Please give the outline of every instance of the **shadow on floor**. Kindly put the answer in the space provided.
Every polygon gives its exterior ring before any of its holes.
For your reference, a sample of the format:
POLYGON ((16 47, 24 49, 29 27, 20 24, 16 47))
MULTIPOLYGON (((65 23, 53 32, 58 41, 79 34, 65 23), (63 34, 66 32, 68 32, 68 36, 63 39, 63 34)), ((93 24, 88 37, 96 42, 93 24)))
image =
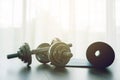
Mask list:
POLYGON ((22 68, 21 68, 18 74, 19 75, 19 79, 22 80, 29 80, 31 71, 31 67, 24 67, 22 68))
POLYGON ((111 71, 108 69, 97 69, 91 68, 93 69, 89 69, 88 74, 89 79, 92 80, 113 80, 113 76, 111 71))
POLYGON ((47 77, 51 79, 49 80, 69 80, 67 79, 71 80, 70 79, 69 71, 65 68, 60 68, 46 64, 42 64, 40 65, 36 68, 36 72, 41 73, 39 72, 44 72, 47 76, 47 77))

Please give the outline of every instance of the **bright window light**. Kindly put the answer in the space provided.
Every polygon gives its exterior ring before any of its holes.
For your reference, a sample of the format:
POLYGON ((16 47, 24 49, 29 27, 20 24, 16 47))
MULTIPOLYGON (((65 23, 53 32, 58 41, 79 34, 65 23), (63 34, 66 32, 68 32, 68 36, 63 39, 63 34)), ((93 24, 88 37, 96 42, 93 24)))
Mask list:
POLYGON ((0 27, 4 28, 13 27, 21 27, 22 23, 22 17, 23 19, 22 13, 23 15, 22 10, 23 12, 22 7, 23 9, 22 5, 23 7, 22 3, 23 5, 22 0, 0 0, 0 27))

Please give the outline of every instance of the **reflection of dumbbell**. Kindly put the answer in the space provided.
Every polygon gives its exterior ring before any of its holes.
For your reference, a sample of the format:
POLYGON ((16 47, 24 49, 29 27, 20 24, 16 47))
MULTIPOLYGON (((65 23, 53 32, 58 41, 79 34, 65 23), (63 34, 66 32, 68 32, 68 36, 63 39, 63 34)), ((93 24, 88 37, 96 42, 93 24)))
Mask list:
POLYGON ((53 65, 58 66, 65 66, 65 63, 66 65, 72 56, 70 49, 71 45, 72 46, 71 44, 67 44, 63 42, 62 43, 59 39, 55 38, 57 39, 53 40, 51 45, 47 44, 49 43, 44 43, 38 46, 38 48, 34 50, 30 51, 29 45, 26 43, 22 46, 21 46, 19 51, 15 54, 13 54, 7 55, 7 57, 8 59, 16 57, 20 58, 20 59, 26 63, 28 63, 28 67, 30 65, 32 60, 31 57, 32 54, 35 54, 38 61, 44 63, 48 63, 50 61, 53 65))

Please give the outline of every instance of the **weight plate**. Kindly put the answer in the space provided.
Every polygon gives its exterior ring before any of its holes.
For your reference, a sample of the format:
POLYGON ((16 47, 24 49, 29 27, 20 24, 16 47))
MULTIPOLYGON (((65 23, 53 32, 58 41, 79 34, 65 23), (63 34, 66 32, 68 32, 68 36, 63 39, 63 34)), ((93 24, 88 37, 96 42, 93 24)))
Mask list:
MULTIPOLYGON (((70 59, 71 57, 68 56, 67 56, 65 52, 72 52, 70 50, 70 49, 68 45, 62 42, 58 42, 56 43, 51 45, 50 49, 49 50, 49 59, 53 65, 57 66, 58 67, 62 67, 66 65, 70 59)), ((71 56, 73 55, 70 53, 71 56)))
MULTIPOLYGON (((49 62, 48 55, 48 51, 43 51, 45 52, 39 52, 38 54, 34 54, 36 55, 36 58, 39 62, 44 63, 48 63, 49 62)), ((50 47, 51 46, 47 43, 43 43, 39 45, 38 48, 50 47)))

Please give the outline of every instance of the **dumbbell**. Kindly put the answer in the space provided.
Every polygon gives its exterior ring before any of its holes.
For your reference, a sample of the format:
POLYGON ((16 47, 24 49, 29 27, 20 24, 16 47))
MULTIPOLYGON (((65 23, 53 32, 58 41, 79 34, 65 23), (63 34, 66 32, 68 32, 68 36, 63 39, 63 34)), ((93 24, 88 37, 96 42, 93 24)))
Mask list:
POLYGON ((35 54, 36 56, 36 58, 39 62, 44 63, 52 62, 50 63, 56 66, 65 66, 65 63, 66 65, 72 56, 72 54, 70 48, 72 46, 71 44, 67 44, 63 42, 62 42, 57 38, 55 38, 52 42, 50 46, 48 43, 43 43, 39 45, 37 49, 33 50, 30 50, 30 48, 28 44, 26 43, 18 49, 20 50, 16 52, 18 53, 7 55, 8 60, 9 59, 17 57, 23 61, 25 62, 23 63, 28 63, 27 66, 29 66, 31 64, 32 60, 31 55, 35 54))
POLYGON ((46 63, 51 62, 51 64, 57 66, 58 67, 62 67, 66 65, 69 61, 72 56, 73 56, 71 52, 70 47, 72 47, 72 44, 67 44, 61 41, 60 39, 56 38, 52 41, 51 45, 47 43, 43 43, 36 48, 38 49, 32 50, 32 53, 36 54, 36 59, 40 62, 45 64, 46 63), (43 48, 45 49, 42 49, 43 48))

